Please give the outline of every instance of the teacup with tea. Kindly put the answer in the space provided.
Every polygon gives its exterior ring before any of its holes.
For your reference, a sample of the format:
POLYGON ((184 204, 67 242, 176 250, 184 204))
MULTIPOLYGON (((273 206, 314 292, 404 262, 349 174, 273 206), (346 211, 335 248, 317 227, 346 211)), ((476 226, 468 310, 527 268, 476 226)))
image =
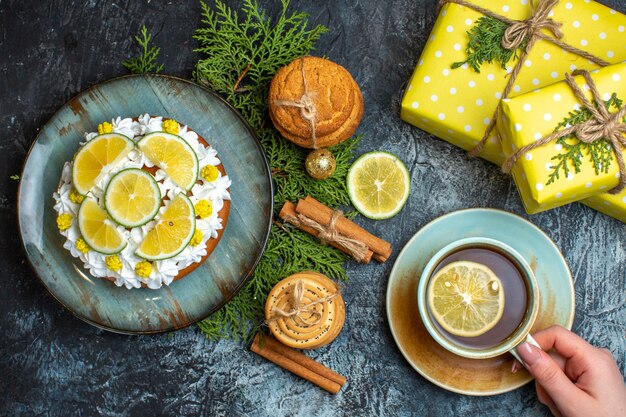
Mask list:
POLYGON ((441 346, 458 355, 478 359, 488 358, 510 352, 519 360, 515 348, 525 341, 538 346, 529 333, 536 319, 539 306, 538 286, 532 270, 523 257, 515 250, 502 242, 490 238, 473 237, 456 241, 439 250, 430 260, 425 267, 418 286, 418 307, 423 323, 430 334, 441 346))

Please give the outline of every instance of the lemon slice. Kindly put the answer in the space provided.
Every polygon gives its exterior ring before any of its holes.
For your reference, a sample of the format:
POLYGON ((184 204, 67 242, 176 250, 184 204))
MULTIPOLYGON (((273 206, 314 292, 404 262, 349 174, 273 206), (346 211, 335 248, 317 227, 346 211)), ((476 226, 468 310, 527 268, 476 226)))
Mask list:
POLYGON ((94 199, 88 197, 83 200, 79 209, 78 216, 78 225, 83 238, 88 245, 96 251, 105 254, 114 254, 119 252, 124 249, 127 243, 121 234, 117 231, 116 226, 109 218, 105 210, 102 209, 94 199))
POLYGON ((465 337, 475 337, 485 333, 496 325, 501 318, 504 310, 505 299, 501 282, 491 269, 482 264, 468 261, 457 261, 449 264, 440 269, 429 282, 427 293, 429 309, 435 320, 448 332, 455 335, 465 337))
POLYGON ((195 230, 195 215, 193 205, 187 196, 181 193, 168 205, 159 221, 154 228, 149 231, 143 241, 137 249, 136 254, 144 259, 153 260, 158 260, 167 259, 175 256, 179 253, 188 245, 194 234, 195 230))
POLYGON ((130 228, 142 225, 153 219, 157 213, 161 204, 161 195, 160 190, 154 177, 144 170, 133 168, 129 168, 119 172, 112 177, 108 184, 104 194, 104 205, 106 210, 113 220, 126 227, 130 228))
POLYGON ((85 195, 109 170, 117 165, 134 147, 134 142, 126 136, 116 133, 111 133, 98 136, 86 143, 76 154, 73 163, 72 181, 75 188, 80 194, 85 195))
POLYGON ((166 172, 166 173, 177 185, 186 190, 190 190, 197 181, 198 173, 198 162, 197 155, 188 143, 182 137, 164 132, 156 132, 145 135, 138 143, 139 148, 151 162, 166 172))
POLYGON ((366 217, 374 219, 384 219, 392 217, 399 212, 404 205, 408 197, 410 189, 410 178, 408 170, 402 161, 394 155, 386 152, 377 151, 364 154, 355 161, 348 172, 347 183, 349 196, 355 208, 366 217))

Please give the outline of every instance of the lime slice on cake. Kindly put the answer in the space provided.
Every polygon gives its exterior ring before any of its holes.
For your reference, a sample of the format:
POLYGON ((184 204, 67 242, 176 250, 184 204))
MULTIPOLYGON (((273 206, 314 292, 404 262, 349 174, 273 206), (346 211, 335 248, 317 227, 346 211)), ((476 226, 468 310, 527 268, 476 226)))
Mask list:
POLYGON ((133 168, 129 168, 119 172, 112 177, 108 184, 104 194, 104 205, 106 210, 113 220, 126 227, 130 228, 142 225, 153 219, 157 213, 161 204, 161 194, 156 181, 152 175, 144 170, 133 168))
POLYGON ((73 165, 72 179, 74 187, 80 194, 84 195, 94 187, 99 181, 109 170, 117 165, 134 147, 134 142, 126 136, 116 133, 111 133, 100 135, 85 144, 77 153, 74 158, 73 165))
POLYGON ((137 250, 136 255, 149 260, 158 260, 167 259, 175 256, 179 253, 188 245, 194 234, 195 230, 195 214, 193 205, 187 196, 181 193, 169 203, 155 227, 149 231, 137 250))
POLYGON ((161 169, 165 171, 172 181, 185 190, 190 190, 197 181, 198 173, 198 162, 197 155, 188 143, 182 138, 176 135, 163 132, 155 132, 146 135, 138 142, 138 146, 150 161, 161 169))
POLYGON ((394 155, 386 152, 378 151, 364 154, 355 161, 348 172, 347 184, 349 196, 356 209, 366 217, 374 219, 384 219, 392 217, 399 212, 407 200, 410 189, 410 178, 408 170, 402 161, 394 155))
POLYGON ((83 200, 79 209, 78 216, 78 224, 82 237, 88 245, 96 251, 105 254, 114 254, 119 252, 124 249, 127 243, 121 234, 117 231, 115 223, 110 220, 105 210, 102 209, 94 199, 88 197, 83 200))
POLYGON ((491 269, 482 264, 468 261, 457 261, 449 264, 440 269, 429 281, 427 293, 429 309, 435 320, 448 332, 455 335, 465 337, 475 337, 483 334, 494 327, 502 317, 505 302, 504 293, 501 282, 491 269))

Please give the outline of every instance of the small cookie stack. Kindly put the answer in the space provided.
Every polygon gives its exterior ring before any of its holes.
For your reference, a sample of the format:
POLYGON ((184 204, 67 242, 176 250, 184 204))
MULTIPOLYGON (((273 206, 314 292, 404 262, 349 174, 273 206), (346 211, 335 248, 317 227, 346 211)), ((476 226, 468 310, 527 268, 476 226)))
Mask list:
POLYGON ((337 285, 326 276, 312 271, 304 271, 290 276, 279 282, 272 290, 268 296, 265 307, 266 321, 271 332, 277 340, 288 346, 303 349, 314 349, 325 345, 333 341, 339 334, 345 321, 345 305, 337 285))
POLYGON ((306 56, 295 60, 288 65, 278 70, 271 83, 269 93, 269 114, 277 130, 287 139, 302 147, 315 149, 333 146, 351 137, 355 132, 363 114, 363 99, 360 89, 348 71, 340 65, 326 59, 310 56, 306 56))

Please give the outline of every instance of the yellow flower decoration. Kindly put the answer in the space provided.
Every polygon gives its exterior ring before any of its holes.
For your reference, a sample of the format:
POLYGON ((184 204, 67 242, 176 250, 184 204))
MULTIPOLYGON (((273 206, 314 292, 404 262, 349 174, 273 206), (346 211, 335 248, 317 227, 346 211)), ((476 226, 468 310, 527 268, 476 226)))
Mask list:
POLYGON ((204 218, 209 217, 213 212, 212 202, 205 200, 200 200, 195 206, 195 214, 201 218, 204 218))
POLYGON ((163 122, 162 127, 162 128, 164 132, 177 135, 179 132, 179 123, 172 119, 168 119, 163 122))
POLYGON ((81 252, 84 253, 88 252, 90 249, 90 248, 84 239, 80 238, 78 238, 75 243, 76 249, 81 252))
POLYGON ((61 231, 64 231, 70 228, 72 223, 72 216, 73 215, 65 213, 67 214, 62 214, 58 216, 56 220, 58 229, 61 231))
POLYGON ((202 233, 199 229, 196 229, 192 238, 189 243, 191 246, 195 246, 199 245, 202 241, 203 234, 202 233))
POLYGON ((153 264, 148 261, 142 261, 138 263, 137 263, 135 267, 135 271, 138 276, 146 278, 149 277, 152 271, 152 265, 153 264))
POLYGON ((103 134, 110 133, 113 131, 113 127, 111 123, 107 122, 104 122, 98 125, 98 134, 103 134))
POLYGON ((123 265, 120 259, 117 255, 110 255, 105 258, 105 262, 108 269, 114 271, 118 271, 123 268, 122 267, 123 265))
POLYGON ((76 189, 72 189, 70 193, 69 197, 72 202, 76 204, 81 204, 84 199, 84 196, 77 191, 76 189))
POLYGON ((216 167, 211 165, 206 165, 208 166, 203 167, 201 173, 202 177, 206 179, 208 182, 212 182, 218 179, 219 175, 219 171, 216 167))

